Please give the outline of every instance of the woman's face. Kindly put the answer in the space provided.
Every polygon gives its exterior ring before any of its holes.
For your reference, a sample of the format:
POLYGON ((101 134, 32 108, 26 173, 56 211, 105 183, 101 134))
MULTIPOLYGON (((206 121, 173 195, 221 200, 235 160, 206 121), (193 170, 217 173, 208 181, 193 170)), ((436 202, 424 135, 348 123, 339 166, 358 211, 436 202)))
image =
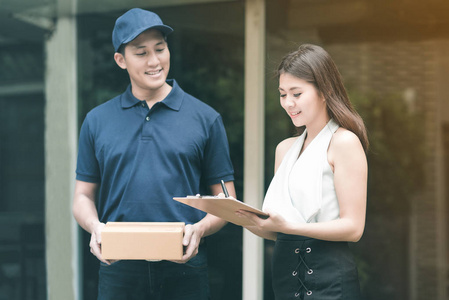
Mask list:
POLYGON ((320 94, 313 84, 287 73, 281 73, 279 80, 280 104, 290 117, 293 123, 296 127, 305 126, 307 127, 315 122, 323 120, 327 118, 326 101, 320 94))

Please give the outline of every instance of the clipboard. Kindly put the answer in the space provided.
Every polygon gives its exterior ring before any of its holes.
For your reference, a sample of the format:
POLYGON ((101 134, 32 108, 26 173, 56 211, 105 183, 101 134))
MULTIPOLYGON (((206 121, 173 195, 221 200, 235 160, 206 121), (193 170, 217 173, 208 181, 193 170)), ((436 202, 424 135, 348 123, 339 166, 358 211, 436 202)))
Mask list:
POLYGON ((211 214, 221 218, 229 222, 242 226, 253 225, 245 218, 240 218, 234 213, 239 210, 245 210, 253 213, 257 215, 262 218, 267 218, 268 214, 245 203, 235 199, 231 198, 222 198, 211 196, 190 196, 186 197, 174 197, 173 199, 177 201, 187 205, 211 214))

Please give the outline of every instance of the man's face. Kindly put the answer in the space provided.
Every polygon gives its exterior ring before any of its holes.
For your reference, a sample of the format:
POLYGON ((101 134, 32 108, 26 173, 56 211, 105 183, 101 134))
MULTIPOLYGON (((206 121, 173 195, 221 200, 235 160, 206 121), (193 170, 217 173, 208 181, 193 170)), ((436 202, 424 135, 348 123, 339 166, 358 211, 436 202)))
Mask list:
POLYGON ((170 67, 170 53, 166 42, 161 32, 153 28, 142 33, 136 38, 125 46, 123 57, 121 54, 116 54, 116 63, 122 68, 128 71, 132 85, 133 92, 139 90, 143 92, 148 91, 155 92, 164 86, 170 67))

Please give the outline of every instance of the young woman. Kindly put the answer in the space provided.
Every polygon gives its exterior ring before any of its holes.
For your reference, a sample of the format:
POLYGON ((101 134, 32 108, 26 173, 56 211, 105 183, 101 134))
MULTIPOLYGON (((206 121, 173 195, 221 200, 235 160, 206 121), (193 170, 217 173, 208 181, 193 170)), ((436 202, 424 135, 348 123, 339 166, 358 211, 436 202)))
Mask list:
POLYGON ((246 228, 259 236, 276 241, 273 257, 273 288, 277 300, 296 299, 357 300, 361 298, 356 265, 348 247, 348 242, 355 242, 360 239, 364 230, 366 209, 367 169, 366 153, 368 146, 366 130, 362 120, 352 107, 342 82, 341 76, 329 54, 319 46, 311 45, 302 45, 295 51, 290 53, 283 58, 278 68, 280 102, 296 127, 305 129, 300 136, 286 139, 277 146, 275 161, 275 174, 265 197, 263 208, 270 216, 266 219, 262 219, 253 214, 243 211, 237 213, 243 218, 249 218, 254 225, 246 228))

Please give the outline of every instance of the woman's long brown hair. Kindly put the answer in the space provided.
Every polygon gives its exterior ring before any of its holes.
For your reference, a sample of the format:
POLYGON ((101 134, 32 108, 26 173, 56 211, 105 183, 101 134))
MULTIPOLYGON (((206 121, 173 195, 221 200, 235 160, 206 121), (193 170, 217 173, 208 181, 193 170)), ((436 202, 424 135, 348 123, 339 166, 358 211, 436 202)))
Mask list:
POLYGON ((292 75, 315 85, 320 94, 325 98, 329 117, 342 127, 356 134, 360 141, 366 153, 369 146, 365 125, 362 119, 352 106, 343 83, 341 75, 329 54, 320 46, 308 44, 303 44, 296 50, 286 55, 282 60, 277 71, 277 77, 284 73, 288 73, 292 75))

